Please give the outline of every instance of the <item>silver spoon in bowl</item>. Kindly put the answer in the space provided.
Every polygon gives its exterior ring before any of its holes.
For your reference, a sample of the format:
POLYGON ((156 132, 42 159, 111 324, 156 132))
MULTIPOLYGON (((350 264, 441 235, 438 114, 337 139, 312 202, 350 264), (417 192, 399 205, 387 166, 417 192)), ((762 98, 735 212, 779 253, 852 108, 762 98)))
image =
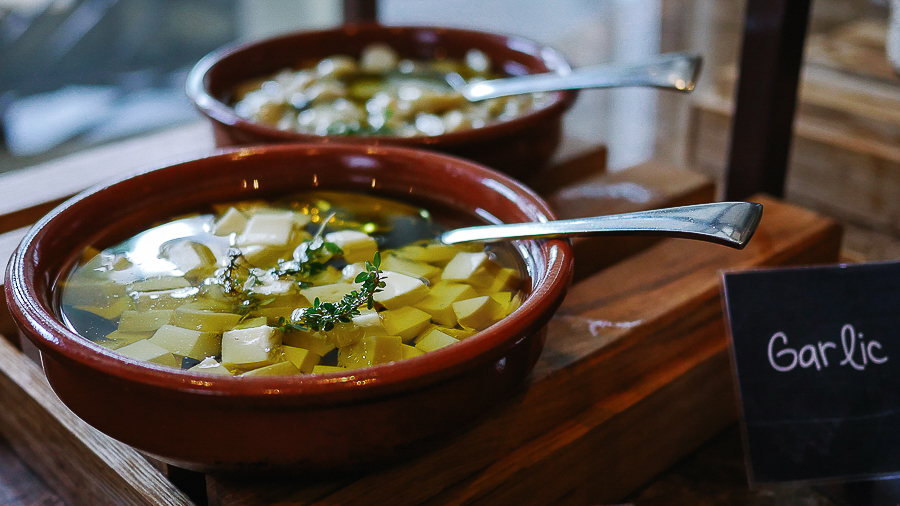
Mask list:
POLYGON ((761 219, 763 206, 757 203, 743 202, 720 202, 595 217, 553 221, 480 226, 461 228, 442 233, 440 240, 446 244, 474 241, 493 242, 514 239, 527 239, 600 235, 655 235, 696 239, 742 249, 753 235, 761 219))
POLYGON ((578 68, 566 74, 551 73, 533 74, 468 83, 456 74, 450 74, 446 76, 447 83, 471 102, 512 95, 562 90, 638 86, 645 86, 689 92, 694 88, 702 63, 701 55, 685 53, 666 53, 640 63, 624 64, 610 64, 578 68))

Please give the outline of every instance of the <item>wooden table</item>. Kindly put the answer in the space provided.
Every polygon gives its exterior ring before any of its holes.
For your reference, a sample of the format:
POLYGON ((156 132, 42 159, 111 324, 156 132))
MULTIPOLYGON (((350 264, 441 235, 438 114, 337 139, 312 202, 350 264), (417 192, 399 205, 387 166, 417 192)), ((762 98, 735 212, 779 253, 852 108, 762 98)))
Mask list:
MULTIPOLYGON (((514 396, 432 452, 414 460, 366 474, 328 480, 252 481, 197 475, 151 463, 132 448, 105 437, 79 420, 55 399, 36 364, 8 340, 0 339, 0 431, 20 458, 64 501, 73 504, 187 504, 193 501, 219 505, 256 504, 578 504, 617 502, 737 419, 719 291, 720 271, 776 265, 830 263, 838 258, 842 230, 833 220, 764 196, 755 197, 765 205, 763 221, 751 244, 742 252, 696 241, 632 238, 576 239, 576 278, 572 290, 550 326, 546 347, 533 373, 514 396)), ((28 226, 67 196, 104 179, 146 166, 202 154, 212 149, 212 139, 205 125, 189 125, 70 157, 0 177, 0 255, 5 260, 28 226)), ((529 181, 564 218, 711 201, 716 191, 706 176, 652 162, 618 173, 604 174, 605 152, 599 148, 529 181)), ((0 321, 0 333, 12 339, 15 329, 7 314, 0 321)))

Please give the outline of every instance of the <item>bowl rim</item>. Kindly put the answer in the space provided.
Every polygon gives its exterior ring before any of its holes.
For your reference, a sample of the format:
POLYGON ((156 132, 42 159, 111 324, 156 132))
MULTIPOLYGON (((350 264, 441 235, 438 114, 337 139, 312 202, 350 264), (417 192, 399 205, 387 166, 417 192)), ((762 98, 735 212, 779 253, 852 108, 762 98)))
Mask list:
POLYGON ((390 143, 414 147, 425 147, 437 145, 451 147, 478 141, 485 141, 514 134, 534 124, 552 120, 570 108, 578 95, 578 90, 567 90, 551 92, 552 100, 544 106, 511 119, 472 129, 432 136, 403 137, 379 135, 354 136, 350 135, 318 135, 284 130, 254 122, 237 115, 233 108, 211 94, 207 86, 209 73, 229 57, 244 51, 294 40, 298 41, 327 34, 341 34, 354 35, 362 32, 427 31, 472 37, 484 40, 494 39, 504 41, 506 45, 520 48, 531 47, 534 56, 548 67, 562 73, 571 73, 572 66, 561 52, 526 37, 462 28, 431 25, 387 25, 376 23, 357 23, 321 30, 292 32, 248 42, 238 42, 226 45, 207 54, 189 71, 184 88, 188 97, 199 112, 215 122, 251 132, 255 135, 284 142, 320 142, 334 139, 340 142, 373 144, 390 143))
MULTIPOLYGON (((572 243, 567 239, 530 240, 521 242, 539 250, 546 259, 544 276, 539 280, 534 280, 532 293, 514 312, 490 327, 454 345, 404 360, 336 373, 277 377, 235 377, 182 371, 128 359, 77 335, 58 319, 54 308, 43 304, 43 294, 38 293, 26 270, 30 258, 39 253, 34 250, 59 215, 115 189, 119 184, 133 179, 175 170, 182 166, 237 157, 265 156, 269 153, 293 153, 300 156, 311 151, 347 150, 379 156, 398 156, 428 158, 440 162, 447 162, 470 178, 487 177, 529 200, 530 209, 524 211, 554 219, 553 211, 538 195, 518 181, 494 170, 453 156, 396 146, 363 146, 355 144, 276 144, 263 146, 221 149, 210 155, 137 171, 87 189, 63 203, 46 215, 29 230, 7 265, 5 292, 11 313, 23 332, 42 352, 84 368, 144 387, 256 401, 284 402, 286 398, 298 402, 335 403, 420 389, 482 364, 501 358, 505 351, 529 334, 538 331, 555 311, 567 290, 572 276, 572 243)), ((56 278, 71 267, 66 266, 53 274, 56 278)))

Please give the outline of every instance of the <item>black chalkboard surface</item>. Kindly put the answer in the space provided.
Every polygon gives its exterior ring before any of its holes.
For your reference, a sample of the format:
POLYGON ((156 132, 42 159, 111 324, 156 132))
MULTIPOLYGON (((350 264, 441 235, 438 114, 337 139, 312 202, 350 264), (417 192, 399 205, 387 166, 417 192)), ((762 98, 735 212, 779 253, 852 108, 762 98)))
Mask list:
POLYGON ((900 262, 762 270, 723 274, 723 287, 731 333, 731 348, 743 411, 743 423, 751 480, 758 482, 870 477, 900 473, 900 262))

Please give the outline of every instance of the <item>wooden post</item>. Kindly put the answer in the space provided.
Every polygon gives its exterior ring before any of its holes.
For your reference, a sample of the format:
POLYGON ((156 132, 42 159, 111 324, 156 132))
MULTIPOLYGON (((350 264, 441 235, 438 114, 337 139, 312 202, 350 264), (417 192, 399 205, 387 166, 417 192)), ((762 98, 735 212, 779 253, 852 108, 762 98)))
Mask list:
POLYGON ((378 18, 377 0, 343 0, 343 13, 344 23, 354 23, 377 22, 378 18))
POLYGON ((781 197, 784 191, 799 79, 811 0, 747 0, 739 79, 737 86, 729 163, 726 175, 725 200, 742 199, 759 192, 781 197))

